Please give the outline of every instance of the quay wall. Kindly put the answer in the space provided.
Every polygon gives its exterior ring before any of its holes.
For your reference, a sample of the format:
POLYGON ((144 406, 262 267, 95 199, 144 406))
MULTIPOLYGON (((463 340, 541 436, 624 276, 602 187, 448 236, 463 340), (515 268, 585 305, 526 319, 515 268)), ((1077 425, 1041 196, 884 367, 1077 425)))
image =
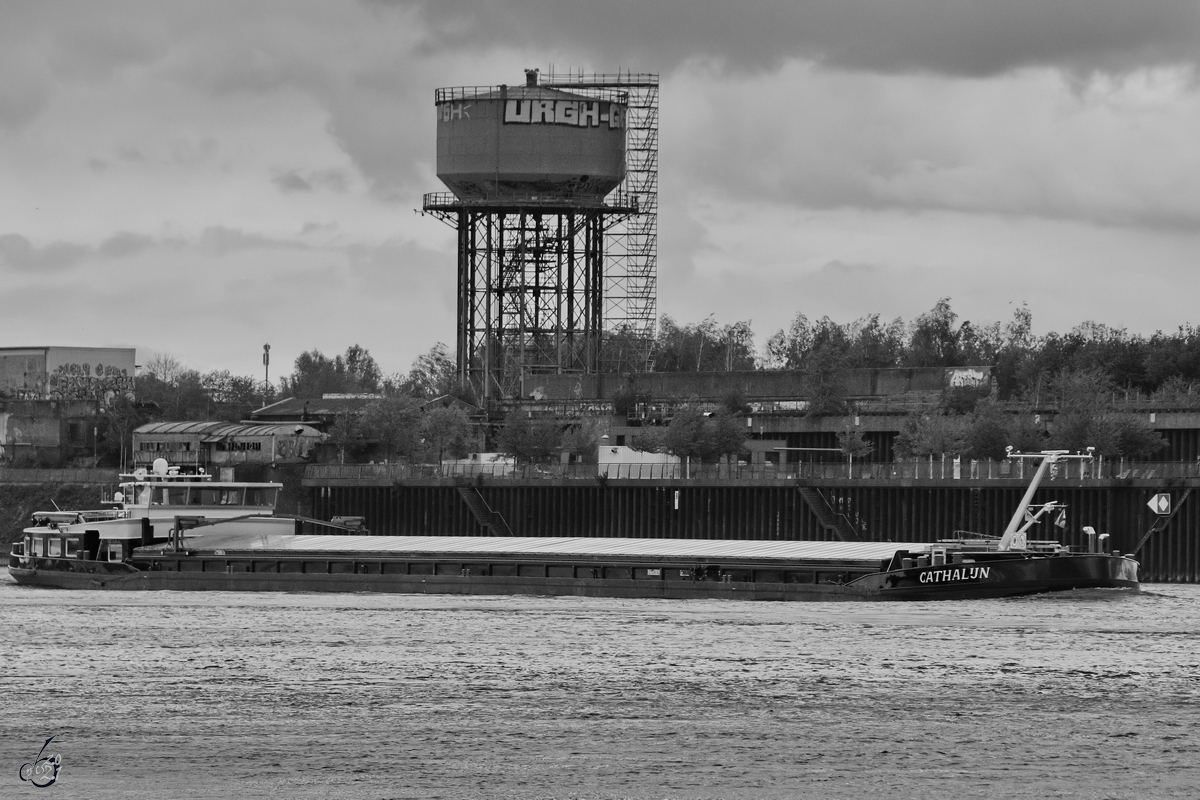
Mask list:
MULTIPOLYGON (((313 515, 324 520, 336 515, 362 515, 371 533, 409 535, 488 535, 463 497, 463 490, 476 490, 492 511, 500 514, 514 535, 807 540, 836 539, 799 491, 801 485, 817 489, 833 511, 851 521, 864 541, 925 541, 954 537, 957 531, 1001 533, 1027 487, 1024 480, 822 480, 757 482, 725 480, 518 480, 478 478, 468 480, 440 478, 363 482, 305 480, 313 515)), ((1107 479, 1043 485, 1033 502, 1060 501, 1067 505, 1066 527, 1057 527, 1050 518, 1031 529, 1030 539, 1056 540, 1084 550, 1089 546, 1084 525, 1110 535, 1108 548, 1130 553, 1157 519, 1146 503, 1164 487, 1152 480, 1107 479)), ((1140 554, 1143 581, 1200 582, 1200 500, 1199 492, 1188 497, 1166 529, 1151 536, 1140 554)), ((1177 501, 1188 487, 1178 479, 1171 491, 1177 501)))
MULTIPOLYGON (((0 539, 6 559, 11 543, 20 539, 23 528, 29 525, 34 512, 54 509, 55 505, 64 509, 90 509, 100 507, 101 493, 106 488, 110 490, 116 483, 115 471, 108 480, 106 475, 82 476, 71 482, 45 481, 33 481, 31 476, 17 470, 0 471, 0 539)), ((31 470, 27 472, 47 472, 44 470, 31 470)))

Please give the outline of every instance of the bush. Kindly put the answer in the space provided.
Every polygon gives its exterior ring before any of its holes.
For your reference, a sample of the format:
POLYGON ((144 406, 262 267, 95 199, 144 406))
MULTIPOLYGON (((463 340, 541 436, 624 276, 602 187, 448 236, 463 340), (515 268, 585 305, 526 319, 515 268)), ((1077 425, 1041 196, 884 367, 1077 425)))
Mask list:
POLYGON ((639 390, 631 383, 626 383, 613 394, 614 415, 629 417, 635 416, 638 404, 649 404, 654 400, 649 392, 639 390))

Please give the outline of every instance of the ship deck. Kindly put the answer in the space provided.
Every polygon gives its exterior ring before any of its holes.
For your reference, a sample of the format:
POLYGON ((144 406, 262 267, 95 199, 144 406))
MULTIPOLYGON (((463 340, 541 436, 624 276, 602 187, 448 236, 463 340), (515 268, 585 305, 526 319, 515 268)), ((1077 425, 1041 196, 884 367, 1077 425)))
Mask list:
MULTIPOLYGON (((926 553, 935 545, 924 543, 795 541, 556 537, 362 536, 300 535, 252 535, 213 532, 185 538, 183 548, 191 552, 269 552, 293 555, 312 554, 359 554, 378 553, 381 557, 399 554, 428 555, 480 555, 545 558, 625 558, 679 560, 751 560, 757 562, 877 562, 891 558, 900 548, 912 553, 926 553)), ((169 544, 139 549, 139 553, 170 552, 169 544)))

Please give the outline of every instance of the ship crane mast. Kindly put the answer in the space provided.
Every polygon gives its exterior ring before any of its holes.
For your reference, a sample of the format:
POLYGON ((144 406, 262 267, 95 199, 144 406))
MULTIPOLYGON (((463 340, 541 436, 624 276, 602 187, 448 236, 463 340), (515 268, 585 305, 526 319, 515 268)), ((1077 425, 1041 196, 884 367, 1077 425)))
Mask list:
POLYGON ((1088 447, 1086 453, 1073 455, 1067 450, 1056 450, 1025 454, 1014 451, 1011 445, 1006 450, 1008 459, 1040 460, 1036 471, 1022 499, 1015 510, 999 542, 998 549, 1002 551, 1017 550, 1024 550, 1026 546, 1025 533, 1032 524, 1046 512, 1063 506, 1052 502, 1043 505, 1027 520, 1027 514, 1034 496, 1051 465, 1067 460, 1093 461, 1095 447, 1088 447), (1026 521, 1025 526, 1021 525, 1022 521, 1026 521))

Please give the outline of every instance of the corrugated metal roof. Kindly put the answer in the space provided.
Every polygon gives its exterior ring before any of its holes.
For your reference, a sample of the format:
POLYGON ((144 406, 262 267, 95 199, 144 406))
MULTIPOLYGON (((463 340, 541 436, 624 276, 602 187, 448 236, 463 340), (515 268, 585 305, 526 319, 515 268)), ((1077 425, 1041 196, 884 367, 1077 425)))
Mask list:
POLYGON ((924 553, 931 545, 924 543, 902 543, 649 539, 623 538, 404 536, 253 535, 214 533, 188 537, 187 546, 193 550, 265 550, 295 552, 329 552, 444 553, 549 556, 611 556, 696 559, 741 558, 764 560, 852 560, 875 561, 889 558, 899 549, 924 553))
POLYGON ((203 434, 222 426, 230 424, 223 422, 158 422, 156 423, 148 423, 135 429, 134 433, 141 434, 203 434))
POLYGON ((133 433, 140 435, 196 435, 204 437, 203 442, 215 441, 234 436, 293 436, 297 435, 312 436, 321 436, 320 432, 311 427, 294 423, 269 423, 245 424, 222 422, 158 422, 139 426, 133 433), (304 428, 299 434, 295 433, 297 427, 304 428))

